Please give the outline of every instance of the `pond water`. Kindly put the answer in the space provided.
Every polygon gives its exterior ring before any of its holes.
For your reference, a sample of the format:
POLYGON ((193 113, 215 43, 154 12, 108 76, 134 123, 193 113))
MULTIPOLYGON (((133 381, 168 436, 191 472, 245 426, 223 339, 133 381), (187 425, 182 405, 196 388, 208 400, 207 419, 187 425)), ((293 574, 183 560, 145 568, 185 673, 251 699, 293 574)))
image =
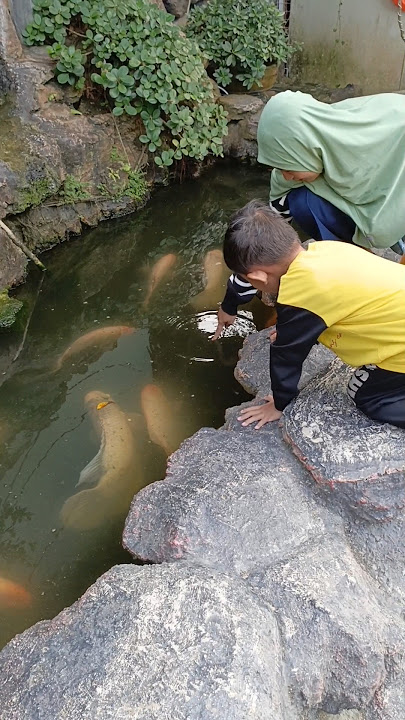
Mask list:
MULTIPOLYGON (((39 619, 51 617, 76 600, 95 579, 115 563, 131 562, 131 557, 121 549, 121 533, 131 496, 144 485, 164 477, 166 460, 163 438, 174 434, 181 440, 204 426, 221 426, 225 409, 248 398, 232 376, 242 338, 235 335, 210 344, 209 338, 215 326, 214 308, 221 298, 228 273, 218 266, 218 255, 209 251, 220 248, 229 213, 254 197, 267 198, 269 173, 227 165, 210 170, 202 179, 158 191, 143 211, 105 224, 41 256, 49 271, 42 277, 34 267, 25 285, 16 293, 25 303, 17 328, 0 335, 0 469, 2 478, 0 503, 0 645, 39 619), (100 513, 98 492, 89 495, 79 523, 74 513, 67 516, 62 511, 68 499, 86 486, 76 488, 80 474, 100 449, 100 429, 94 423, 108 405, 91 411, 85 395, 95 390, 107 395, 132 430, 131 450, 136 470, 129 486, 119 477, 100 513), (61 357, 76 339, 94 330, 119 325, 136 329, 116 337, 93 336, 61 357), (4 578, 25 590, 11 589, 12 598, 8 607, 4 578), (204 292, 204 262, 208 273, 208 289, 204 292), (151 273, 160 274, 153 288, 151 273), (155 264, 166 255, 165 267, 155 264), (151 413, 149 432, 144 420, 151 413)), ((246 317, 238 322, 242 334, 252 330, 252 322, 246 317)), ((114 464, 114 457, 102 462, 114 464)))

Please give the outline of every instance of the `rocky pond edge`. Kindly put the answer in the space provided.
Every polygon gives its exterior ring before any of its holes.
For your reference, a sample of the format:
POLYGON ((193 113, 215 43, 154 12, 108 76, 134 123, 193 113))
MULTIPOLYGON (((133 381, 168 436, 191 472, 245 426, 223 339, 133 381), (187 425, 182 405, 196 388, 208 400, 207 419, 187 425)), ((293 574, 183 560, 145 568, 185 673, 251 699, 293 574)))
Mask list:
MULTIPOLYGON (((258 431, 241 427, 237 420, 239 408, 229 408, 222 429, 204 428, 187 440, 170 459, 165 480, 148 485, 135 496, 124 527, 123 546, 144 565, 119 565, 106 572, 78 601, 51 620, 43 620, 13 639, 0 654, 0 701, 3 720, 91 720, 160 720, 166 718, 185 720, 309 720, 402 720, 405 715, 404 670, 405 631, 404 614, 405 588, 404 533, 405 465, 402 430, 371 422, 355 409, 345 392, 348 369, 326 349, 316 345, 305 363, 299 397, 290 405, 281 424, 273 424, 258 431)), ((234 374, 244 387, 259 398, 268 393, 269 329, 247 336, 234 374)))

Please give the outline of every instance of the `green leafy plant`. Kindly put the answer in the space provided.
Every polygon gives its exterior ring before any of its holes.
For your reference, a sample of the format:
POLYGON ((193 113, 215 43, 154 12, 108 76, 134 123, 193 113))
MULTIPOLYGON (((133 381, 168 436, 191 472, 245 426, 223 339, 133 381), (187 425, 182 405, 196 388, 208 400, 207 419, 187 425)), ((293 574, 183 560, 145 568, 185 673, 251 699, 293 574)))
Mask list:
POLYGON ((91 196, 88 191, 88 185, 77 179, 71 175, 67 175, 59 192, 60 197, 68 204, 73 204, 82 201, 89 200, 91 196))
POLYGON ((21 301, 15 298, 10 298, 7 290, 0 291, 0 328, 6 328, 11 326, 14 322, 17 314, 21 308, 23 304, 21 301))
POLYGON ((51 196, 56 189, 54 182, 47 178, 43 178, 32 182, 29 186, 21 190, 15 211, 19 213, 22 212, 29 207, 34 207, 40 205, 47 197, 51 196))
POLYGON ((81 51, 75 49, 74 45, 67 46, 60 43, 54 43, 49 50, 50 56, 57 61, 56 68, 56 78, 60 84, 68 84, 75 87, 75 89, 79 90, 83 89, 85 80, 83 76, 85 71, 84 64, 84 57, 81 51))
POLYGON ((188 38, 196 40, 203 54, 209 62, 215 79, 221 87, 227 87, 235 76, 248 90, 256 83, 260 83, 267 65, 284 63, 292 54, 297 46, 290 44, 285 30, 283 14, 268 0, 212 0, 203 7, 192 8, 186 28, 188 38))
POLYGON ((25 29, 24 37, 27 44, 51 44, 49 52, 56 61, 55 75, 60 83, 73 86, 76 90, 93 95, 96 88, 107 98, 114 116, 139 116, 144 129, 139 138, 155 156, 156 165, 167 167, 186 156, 201 161, 210 153, 216 155, 222 155, 222 140, 227 131, 226 112, 214 99, 212 86, 205 70, 202 55, 196 43, 185 36, 173 22, 173 18, 146 0, 34 0, 33 22, 25 29))
POLYGON ((144 200, 148 192, 148 185, 144 175, 141 171, 137 170, 130 170, 128 173, 128 178, 124 194, 130 197, 135 201, 139 203, 144 200))

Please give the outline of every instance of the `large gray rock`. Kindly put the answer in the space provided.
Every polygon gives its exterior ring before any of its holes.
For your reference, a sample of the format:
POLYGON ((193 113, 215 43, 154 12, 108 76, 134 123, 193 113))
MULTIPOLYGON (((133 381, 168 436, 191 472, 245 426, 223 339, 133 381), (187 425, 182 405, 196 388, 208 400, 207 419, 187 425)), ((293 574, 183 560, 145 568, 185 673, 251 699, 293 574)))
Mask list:
POLYGON ((358 514, 368 519, 388 520, 402 513, 405 506, 405 431, 386 424, 375 423, 357 410, 347 394, 346 389, 352 370, 336 359, 328 371, 317 377, 303 389, 299 396, 285 411, 283 417, 285 438, 296 455, 318 483, 349 505, 358 514))
POLYGON ((27 258, 23 253, 8 237, 0 228, 0 291, 4 288, 13 285, 24 275, 27 263, 27 258))
POLYGON ((263 110, 264 104, 261 99, 253 95, 237 93, 239 94, 229 94, 222 97, 220 101, 228 114, 229 120, 234 122, 243 120, 252 115, 256 116, 256 114, 263 110))
POLYGON ((166 479, 148 486, 135 497, 127 519, 123 537, 124 545, 135 557, 154 562, 175 561, 181 558, 245 577, 256 568, 270 565, 297 553, 303 544, 310 542, 322 542, 325 535, 334 528, 340 527, 340 521, 315 502, 305 482, 307 474, 283 443, 278 427, 274 425, 266 432, 227 432, 204 428, 184 443, 171 458, 166 479))
MULTIPOLYGON (((246 391, 254 395, 258 394, 262 396, 271 393, 271 387, 269 365, 270 360, 271 344, 269 340, 269 335, 274 326, 253 334, 247 337, 240 352, 240 358, 234 372, 235 377, 246 391)), ((322 345, 318 344, 313 347, 303 365, 303 369, 299 385, 300 390, 318 374, 329 366, 335 357, 333 353, 322 345)))
POLYGON ((309 544, 296 556, 251 577, 251 582, 276 611, 283 639, 287 665, 290 673, 290 685, 309 708, 319 707, 333 714, 350 707, 361 709, 373 700, 376 689, 381 686, 386 675, 386 657, 395 658, 404 642, 404 627, 385 606, 384 598, 353 556, 342 537, 331 534, 322 544, 309 544))
POLYGON ((405 517, 401 512, 398 517, 389 522, 358 522, 355 517, 347 526, 347 538, 354 553, 367 572, 374 580, 377 586, 386 591, 387 597, 398 604, 398 612, 402 615, 402 610, 405 606, 405 517))
POLYGON ((189 0, 163 0, 164 6, 168 12, 178 18, 182 17, 186 13, 189 6, 189 0))
POLYGON ((365 720, 403 720, 405 717, 405 671, 397 675, 376 693, 375 699, 371 706, 367 709, 365 720))
POLYGON ((274 424, 257 431, 247 428, 231 431, 204 429, 185 442, 171 458, 167 478, 142 490, 134 499, 124 532, 124 546, 136 557, 153 562, 186 560, 246 579, 253 591, 275 608, 282 635, 290 687, 305 706, 335 713, 348 708, 361 708, 371 701, 377 688, 382 686, 386 673, 386 657, 396 658, 405 643, 402 621, 350 551, 340 519, 316 501, 303 467, 297 464, 281 438, 278 426, 274 424))
POLYGON ((39 623, 10 642, 0 655, 0 703, 2 720, 172 720, 299 720, 291 708, 284 676, 283 660, 277 623, 270 609, 239 582, 209 570, 177 564, 156 567, 116 566, 100 578, 79 601, 52 620, 39 623))
POLYGON ((257 141, 256 139, 258 122, 265 103, 260 98, 247 94, 239 93, 226 95, 220 98, 219 101, 227 111, 229 121, 228 134, 224 139, 224 154, 241 159, 248 158, 256 159, 257 155, 257 141))

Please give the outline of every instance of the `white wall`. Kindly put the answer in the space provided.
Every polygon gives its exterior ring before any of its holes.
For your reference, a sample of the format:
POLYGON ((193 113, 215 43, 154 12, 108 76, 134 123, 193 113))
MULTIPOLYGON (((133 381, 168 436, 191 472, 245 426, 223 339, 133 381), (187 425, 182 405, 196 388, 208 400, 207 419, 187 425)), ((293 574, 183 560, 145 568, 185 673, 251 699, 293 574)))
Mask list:
MULTIPOLYGON (((292 74, 301 80, 339 86, 349 83, 360 85, 365 93, 405 89, 405 42, 401 39, 397 18, 397 9, 391 0, 291 0, 290 32, 293 38, 304 43, 303 51, 292 66, 292 74)), ((405 27, 405 11, 402 21, 405 27)))

